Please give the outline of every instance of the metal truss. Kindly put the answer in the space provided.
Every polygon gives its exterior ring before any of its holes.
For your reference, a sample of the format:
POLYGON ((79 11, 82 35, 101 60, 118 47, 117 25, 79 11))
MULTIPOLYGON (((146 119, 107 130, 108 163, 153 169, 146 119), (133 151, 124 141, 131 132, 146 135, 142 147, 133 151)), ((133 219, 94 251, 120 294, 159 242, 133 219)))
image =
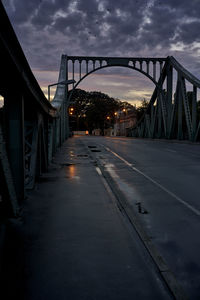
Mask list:
POLYGON ((200 87, 200 81, 186 70, 172 57, 162 58, 90 57, 62 55, 57 88, 53 101, 49 102, 40 88, 30 68, 3 7, 0 2, 1 23, 5 25, 0 28, 0 54, 1 65, 0 92, 4 99, 4 107, 1 111, 0 118, 0 178, 5 182, 6 192, 13 214, 17 217, 19 206, 25 195, 25 189, 33 188, 37 177, 46 170, 58 148, 68 136, 69 131, 67 110, 70 100, 68 93, 68 86, 62 84, 70 79, 76 80, 76 84, 73 85, 72 90, 76 88, 82 80, 94 72, 107 67, 125 67, 138 71, 148 78, 155 84, 155 88, 146 111, 135 127, 128 132, 130 136, 153 138, 164 138, 187 139, 191 141, 200 140, 200 117, 197 108, 197 92, 200 87), (10 70, 12 70, 12 90, 10 85, 11 79, 10 70), (188 90, 188 84, 192 85, 192 90, 188 90), (5 133, 1 132, 3 126, 5 133))
MULTIPOLYGON (((26 190, 34 187, 37 177, 47 170, 53 156, 57 149, 64 141, 68 135, 67 108, 67 89, 65 85, 58 85, 55 96, 52 102, 48 101, 35 78, 25 57, 3 6, 0 1, 0 13, 1 17, 0 36, 0 94, 4 99, 4 105, 0 110, 0 179, 1 183, 0 194, 0 202, 1 216, 12 213, 12 216, 18 216, 19 208, 26 194, 26 190)), ((62 55, 59 78, 59 82, 66 79, 66 59, 62 55)))
POLYGON ((34 186, 35 181, 35 177, 41 175, 43 171, 47 170, 47 151, 46 147, 45 138, 44 126, 42 116, 38 116, 38 118, 34 121, 26 121, 25 124, 25 185, 26 189, 32 189, 34 186))
MULTIPOLYGON (((101 69, 114 66, 125 67, 138 71, 150 79, 155 85, 155 89, 153 93, 147 109, 145 113, 134 128, 128 131, 130 136, 138 137, 155 138, 178 139, 186 139, 192 141, 196 141, 200 139, 200 117, 197 108, 197 92, 200 87, 200 81, 176 61, 174 57, 159 58, 104 57, 70 56, 62 56, 66 61, 66 71, 67 69, 66 79, 70 75, 76 82, 73 86, 71 96, 74 90, 80 83, 84 79, 91 74, 101 69), (189 84, 193 90, 188 89, 189 84)), ((71 100, 68 97, 68 102, 71 100)))
POLYGON ((121 57, 105 57, 71 56, 64 56, 66 60, 67 64, 67 73, 72 73, 72 79, 76 80, 76 84, 73 84, 73 88, 75 88, 79 85, 81 81, 89 75, 101 69, 109 67, 116 67, 114 66, 122 67, 126 67, 137 71, 143 74, 153 81, 156 86, 162 72, 164 63, 166 62, 166 58, 137 58, 131 57, 133 58, 121 57), (69 69, 69 65, 70 61, 72 63, 71 70, 69 69))
POLYGON ((195 77, 182 66, 172 57, 168 57, 163 68, 160 78, 156 86, 146 111, 135 127, 129 131, 129 135, 134 137, 151 138, 180 139, 188 140, 193 142, 200 140, 200 113, 197 106, 197 93, 200 86, 200 80, 195 77))
MULTIPOLYGON (((18 201, 17 197, 13 180, 12 172, 11 170, 9 161, 6 149, 6 142, 4 137, 1 122, 0 125, 0 172, 2 173, 1 180, 3 179, 3 181, 5 182, 1 182, 1 193, 2 191, 2 187, 4 191, 2 194, 5 196, 4 192, 7 194, 10 201, 10 204, 13 216, 17 217, 19 214, 19 208, 18 201), (3 183, 4 183, 4 187, 3 187, 3 183)), ((5 202, 6 201, 4 197, 3 198, 3 202, 5 202)))

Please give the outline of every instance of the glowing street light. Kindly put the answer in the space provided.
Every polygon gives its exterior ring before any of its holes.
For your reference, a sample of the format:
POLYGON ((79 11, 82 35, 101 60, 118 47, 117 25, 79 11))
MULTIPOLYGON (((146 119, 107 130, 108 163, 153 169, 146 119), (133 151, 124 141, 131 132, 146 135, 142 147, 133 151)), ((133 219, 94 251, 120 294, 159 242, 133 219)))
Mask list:
POLYGON ((74 109, 75 108, 71 107, 69 109, 69 114, 72 115, 73 115, 74 109))

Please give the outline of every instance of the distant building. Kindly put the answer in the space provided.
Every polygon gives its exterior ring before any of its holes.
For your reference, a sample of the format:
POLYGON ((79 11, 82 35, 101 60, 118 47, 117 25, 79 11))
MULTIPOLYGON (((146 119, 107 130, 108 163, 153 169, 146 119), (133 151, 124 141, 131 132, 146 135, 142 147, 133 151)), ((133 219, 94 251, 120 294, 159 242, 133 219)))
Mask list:
POLYGON ((99 128, 97 129, 92 130, 92 135, 100 136, 101 134, 101 130, 99 128))
MULTIPOLYGON (((128 110, 126 111, 118 111, 116 116, 114 126, 104 129, 104 136, 128 136, 128 133, 129 129, 135 126, 137 121, 137 115, 136 110, 128 110)), ((92 130, 92 135, 100 136, 101 135, 101 131, 99 128, 92 130)))
POLYGON ((104 135, 107 136, 115 136, 115 132, 113 128, 111 126, 110 128, 104 129, 104 135))
POLYGON ((137 121, 137 115, 135 109, 134 111, 120 112, 118 113, 118 117, 116 118, 116 122, 114 125, 114 135, 117 136, 127 136, 128 134, 129 129, 135 126, 137 121))

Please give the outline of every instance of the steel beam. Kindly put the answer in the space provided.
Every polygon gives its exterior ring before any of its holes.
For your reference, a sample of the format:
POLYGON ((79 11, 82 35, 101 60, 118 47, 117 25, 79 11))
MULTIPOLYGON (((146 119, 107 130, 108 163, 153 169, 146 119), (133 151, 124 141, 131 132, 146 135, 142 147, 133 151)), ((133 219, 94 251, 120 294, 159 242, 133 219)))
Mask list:
POLYGON ((197 125, 197 88, 194 84, 193 86, 192 102, 192 123, 194 134, 195 136, 197 125))
POLYGON ((25 168, 24 161, 25 156, 24 147, 24 99, 22 94, 10 94, 5 96, 5 101, 4 103, 6 119, 6 132, 7 148, 10 165, 18 201, 24 200, 25 191, 24 187, 25 183, 25 176, 24 172, 25 168))
POLYGON ((186 120, 187 128, 188 132, 189 140, 192 141, 194 137, 194 134, 192 124, 191 116, 190 112, 190 108, 187 95, 186 88, 185 79, 183 78, 181 78, 181 90, 183 99, 184 109, 186 120))
POLYGON ((183 124, 183 112, 182 105, 183 107, 182 103, 181 90, 181 86, 180 79, 178 79, 178 87, 177 91, 178 95, 177 94, 178 106, 178 126, 177 139, 181 140, 182 138, 183 140, 183 130, 182 126, 183 128, 182 122, 183 124))
POLYGON ((173 82, 173 68, 168 63, 167 70, 167 97, 166 101, 167 111, 167 136, 169 139, 170 131, 171 116, 172 112, 172 100, 173 82))

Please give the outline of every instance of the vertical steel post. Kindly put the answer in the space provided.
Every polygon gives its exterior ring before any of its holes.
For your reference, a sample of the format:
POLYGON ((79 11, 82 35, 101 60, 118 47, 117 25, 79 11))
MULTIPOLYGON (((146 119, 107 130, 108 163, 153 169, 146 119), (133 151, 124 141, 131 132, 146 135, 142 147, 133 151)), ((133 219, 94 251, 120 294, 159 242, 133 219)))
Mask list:
POLYGON ((79 80, 81 80, 81 63, 83 62, 79 61, 79 80))
POLYGON ((88 74, 88 61, 86 61, 86 74, 88 74))
POLYGON ((196 132, 197 122, 197 87, 193 85, 192 103, 192 119, 193 131, 194 136, 196 132))
POLYGON ((147 66, 147 73, 149 76, 149 61, 146 62, 147 66))
POLYGON ((163 62, 160 62, 160 77, 161 75, 163 66, 163 62))
POLYGON ((172 99, 173 83, 173 70, 172 66, 168 65, 167 68, 167 97, 166 101, 167 107, 167 137, 169 137, 170 126, 172 110, 172 99))
POLYGON ((160 95, 160 91, 158 90, 157 100, 158 112, 158 135, 157 137, 159 138, 161 137, 162 127, 162 113, 161 102, 160 95))
MULTIPOLYGON (((74 81, 74 61, 72 61, 72 77, 74 81)), ((74 87, 74 82, 73 84, 73 89, 74 87)))
POLYGON ((183 113, 182 101, 181 94, 180 79, 179 77, 178 82, 178 87, 177 91, 178 93, 177 97, 178 103, 178 130, 177 137, 178 139, 182 139, 183 137, 182 125, 183 113))
MULTIPOLYGON (((69 136, 69 128, 68 111, 68 104, 69 106, 68 99, 68 85, 69 84, 65 85, 65 94, 63 111, 63 115, 65 126, 65 132, 64 139, 67 139, 69 136)), ((68 69, 68 59, 66 56, 65 66, 65 70, 66 74, 65 75, 65 79, 68 80, 68 74, 69 70, 68 69)), ((74 76, 74 61, 73 63, 73 78, 74 76)), ((74 89, 74 86, 73 87, 74 89)))
POLYGON ((25 191, 24 187, 25 183, 25 169, 24 160, 25 156, 24 147, 24 100, 22 94, 18 94, 15 90, 15 94, 10 94, 5 97, 4 108, 5 106, 6 124, 6 134, 7 148, 9 160, 17 197, 18 201, 24 200, 25 191))
POLYGON ((156 62, 154 60, 153 65, 153 79, 156 80, 156 62))
POLYGON ((142 66, 143 62, 141 61, 139 61, 140 66, 140 70, 142 70, 142 66))

